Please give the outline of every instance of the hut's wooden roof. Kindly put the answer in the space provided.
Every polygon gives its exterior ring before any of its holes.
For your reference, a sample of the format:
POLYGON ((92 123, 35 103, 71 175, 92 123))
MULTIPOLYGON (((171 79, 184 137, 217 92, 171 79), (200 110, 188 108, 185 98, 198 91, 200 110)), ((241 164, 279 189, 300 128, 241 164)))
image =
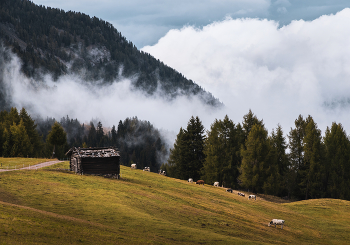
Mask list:
POLYGON ((66 154, 67 156, 76 155, 83 158, 91 157, 89 158, 102 157, 111 157, 120 156, 119 153, 118 149, 113 147, 105 147, 85 148, 80 148, 72 147, 66 154))

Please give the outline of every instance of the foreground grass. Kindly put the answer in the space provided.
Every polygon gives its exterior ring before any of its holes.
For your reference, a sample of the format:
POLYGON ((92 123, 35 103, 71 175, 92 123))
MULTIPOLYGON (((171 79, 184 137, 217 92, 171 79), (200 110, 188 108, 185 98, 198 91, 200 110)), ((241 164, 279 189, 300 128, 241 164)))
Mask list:
POLYGON ((350 239, 350 201, 324 199, 287 203, 277 203, 264 200, 253 201, 227 192, 223 189, 210 186, 200 186, 160 175, 121 166, 121 179, 117 180, 97 176, 79 175, 63 170, 68 168, 67 163, 61 163, 41 170, 5 172, 0 174, 0 244, 39 244, 43 243, 58 244, 223 244, 295 244, 347 244, 350 239), (284 229, 268 227, 267 223, 273 218, 279 218, 287 220, 284 229))
POLYGON ((0 157, 0 169, 17 169, 30 166, 34 166, 33 165, 45 162, 56 160, 57 159, 48 159, 30 158, 6 158, 0 157))

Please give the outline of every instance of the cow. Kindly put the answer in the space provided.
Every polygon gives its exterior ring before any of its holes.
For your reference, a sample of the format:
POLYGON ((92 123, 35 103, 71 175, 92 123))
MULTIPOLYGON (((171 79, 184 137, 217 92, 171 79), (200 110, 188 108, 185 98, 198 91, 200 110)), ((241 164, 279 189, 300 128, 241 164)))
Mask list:
POLYGON ((238 192, 238 195, 244 197, 245 197, 245 194, 240 192, 238 192))
POLYGON ((255 199, 256 201, 256 195, 249 195, 248 199, 255 199))
POLYGON ((150 167, 146 167, 142 170, 145 171, 151 172, 150 171, 150 167))
POLYGON ((234 189, 227 189, 226 192, 231 192, 232 194, 233 190, 234 189))
POLYGON ((283 229, 283 226, 285 221, 280 219, 272 219, 268 225, 270 228, 271 225, 275 225, 275 229, 276 227, 276 225, 281 225, 281 229, 283 229))
POLYGON ((219 187, 219 182, 214 182, 213 186, 215 187, 219 187))
POLYGON ((188 181, 189 183, 193 183, 193 179, 191 178, 189 178, 188 181))
POLYGON ((135 164, 131 164, 131 169, 137 169, 137 165, 135 164))
POLYGON ((204 180, 197 180, 196 184, 202 185, 200 184, 204 185, 204 180))
POLYGON ((157 172, 160 174, 166 176, 166 171, 165 171, 161 169, 157 172))

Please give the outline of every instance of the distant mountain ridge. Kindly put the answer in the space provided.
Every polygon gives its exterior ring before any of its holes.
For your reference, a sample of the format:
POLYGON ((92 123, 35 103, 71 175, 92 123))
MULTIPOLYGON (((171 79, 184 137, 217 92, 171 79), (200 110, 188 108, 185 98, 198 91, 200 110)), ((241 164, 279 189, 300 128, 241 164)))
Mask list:
POLYGON ((2 0, 0 4, 0 39, 2 43, 20 57, 22 61, 22 71, 29 77, 40 80, 43 73, 49 73, 56 79, 65 74, 77 74, 87 81, 101 81, 105 83, 116 81, 121 77, 131 78, 133 84, 136 88, 145 92, 151 96, 157 91, 162 93, 166 99, 173 99, 181 95, 190 97, 197 96, 205 103, 215 107, 223 106, 221 102, 191 80, 187 79, 180 73, 156 59, 152 56, 139 50, 109 23, 96 17, 90 17, 82 13, 72 11, 66 12, 62 10, 43 6, 39 6, 28 0, 2 0))

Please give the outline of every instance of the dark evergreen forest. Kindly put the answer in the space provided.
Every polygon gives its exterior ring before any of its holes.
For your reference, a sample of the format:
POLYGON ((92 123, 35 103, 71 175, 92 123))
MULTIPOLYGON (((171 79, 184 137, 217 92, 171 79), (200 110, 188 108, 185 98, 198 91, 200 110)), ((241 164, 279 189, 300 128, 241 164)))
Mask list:
POLYGON ((154 128, 150 122, 140 120, 136 117, 132 118, 127 118, 123 121, 120 121, 116 129, 115 125, 110 129, 104 129, 100 121, 96 125, 92 122, 88 125, 81 124, 77 119, 72 119, 67 116, 62 118, 57 122, 54 118, 50 118, 33 120, 23 107, 19 113, 16 107, 8 111, 0 111, 0 156, 7 157, 38 157, 51 158, 54 147, 54 141, 50 140, 50 134, 52 135, 55 127, 61 127, 64 132, 64 139, 62 143, 55 146, 55 157, 62 159, 66 158, 65 153, 72 147, 107 147, 111 146, 116 147, 120 150, 121 158, 121 164, 129 166, 133 163, 137 163, 139 168, 150 167, 152 172, 157 172, 163 160, 164 162, 168 154, 168 147, 162 139, 158 130, 154 128))
POLYGON ((350 200, 350 140, 341 124, 333 123, 331 127, 326 129, 325 136, 321 136, 321 131, 311 116, 304 118, 300 115, 295 121, 295 128, 291 128, 286 139, 280 125, 269 134, 262 120, 260 120, 250 111, 244 116, 242 124, 234 124, 227 116, 222 120, 215 120, 206 135, 202 124, 198 117, 190 119, 186 129, 181 128, 174 145, 170 152, 168 163, 162 165, 162 169, 166 171, 169 176, 186 180, 191 177, 195 180, 202 179, 209 185, 219 180, 221 186, 277 196, 297 200, 319 198, 334 198, 350 200))
POLYGON ((1 0, 0 5, 0 39, 6 47, 10 47, 14 53, 22 59, 22 70, 27 76, 39 81, 44 73, 51 73, 55 79, 64 74, 79 74, 85 81, 93 81, 102 80, 107 83, 117 80, 119 76, 132 78, 135 87, 152 95, 158 88, 168 100, 180 95, 192 96, 197 94, 205 103, 215 106, 222 106, 219 101, 192 81, 187 79, 180 73, 161 62, 150 55, 139 50, 109 23, 96 17, 91 17, 83 13, 71 11, 66 12, 62 10, 43 6, 39 6, 27 0, 1 0))

